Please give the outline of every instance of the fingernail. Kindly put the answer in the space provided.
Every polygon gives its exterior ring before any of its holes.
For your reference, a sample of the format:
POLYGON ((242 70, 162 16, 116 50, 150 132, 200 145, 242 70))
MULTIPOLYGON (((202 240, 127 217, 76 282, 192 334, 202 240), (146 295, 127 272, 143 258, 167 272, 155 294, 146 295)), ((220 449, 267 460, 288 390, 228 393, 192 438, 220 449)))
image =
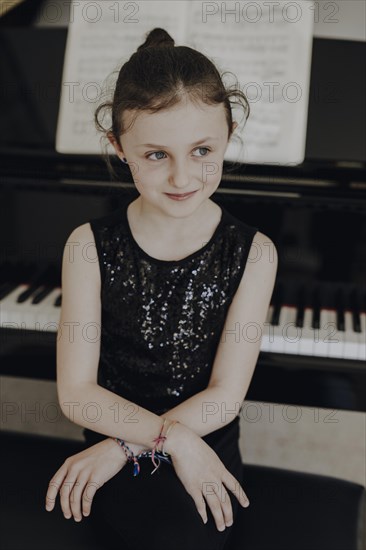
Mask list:
POLYGON ((225 525, 221 526, 217 529, 221 532, 225 530, 225 525))
POLYGON ((229 527, 233 525, 233 521, 228 521, 230 522, 226 522, 226 526, 229 527))

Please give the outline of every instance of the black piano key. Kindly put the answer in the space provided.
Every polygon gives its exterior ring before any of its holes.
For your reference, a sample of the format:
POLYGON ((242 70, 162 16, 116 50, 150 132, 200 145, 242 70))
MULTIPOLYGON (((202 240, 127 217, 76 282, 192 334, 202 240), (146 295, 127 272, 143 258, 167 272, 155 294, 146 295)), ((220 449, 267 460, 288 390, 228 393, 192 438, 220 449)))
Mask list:
POLYGON ((18 285, 17 283, 6 282, 6 283, 1 284, 0 289, 0 300, 2 300, 4 298, 14 290, 18 285))
POLYGON ((16 302, 18 303, 22 303, 26 301, 29 297, 33 295, 33 294, 39 287, 38 285, 34 285, 32 284, 25 290, 18 295, 16 302))
POLYGON ((31 304, 37 304, 39 303, 53 291, 54 287, 50 286, 46 286, 38 292, 36 294, 32 300, 31 304))
POLYGON ((318 286, 313 289, 312 296, 312 304, 313 314, 312 318, 311 327, 314 329, 319 329, 320 327, 320 293, 319 286, 318 286))
POLYGON ((350 294, 349 299, 350 307, 352 314, 352 322, 353 330, 356 332, 360 333, 361 331, 361 322, 359 306, 358 295, 356 289, 353 289, 350 294))
POLYGON ((35 293, 39 287, 41 287, 45 284, 49 283, 52 267, 53 266, 43 264, 36 269, 32 274, 30 280, 29 287, 20 294, 17 299, 17 303, 22 303, 35 293))
POLYGON ((281 310, 283 303, 283 283, 279 282, 275 289, 273 293, 273 308, 272 319, 270 320, 270 324, 274 326, 278 326, 279 324, 279 318, 281 310))
POLYGON ((295 324, 296 327, 303 328, 304 324, 304 314, 306 298, 306 289, 304 284, 302 284, 299 288, 297 292, 297 297, 296 304, 297 310, 295 324))
POLYGON ((344 316, 345 306, 345 300, 344 293, 342 288, 338 288, 336 292, 336 310, 337 328, 340 332, 345 330, 345 320, 344 316))

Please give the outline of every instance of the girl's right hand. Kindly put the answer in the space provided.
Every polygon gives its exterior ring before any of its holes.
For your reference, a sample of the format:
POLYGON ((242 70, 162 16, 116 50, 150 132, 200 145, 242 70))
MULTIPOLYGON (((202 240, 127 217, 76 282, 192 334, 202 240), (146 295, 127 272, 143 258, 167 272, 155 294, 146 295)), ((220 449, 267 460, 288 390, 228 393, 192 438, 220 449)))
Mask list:
POLYGON ((249 501, 239 482, 228 470, 212 448, 194 432, 182 424, 174 426, 167 439, 165 449, 171 456, 175 472, 194 501, 200 515, 205 523, 207 522, 207 513, 205 499, 210 508, 218 529, 222 531, 233 523, 233 513, 230 498, 227 490, 231 491, 237 498, 240 504, 244 507, 249 506, 249 501), (168 441, 170 436, 171 438, 168 450, 168 441))
POLYGON ((109 437, 76 454, 68 457, 50 480, 46 497, 46 511, 52 511, 55 505, 57 494, 60 493, 60 504, 65 518, 69 519, 74 516, 75 521, 81 521, 83 516, 90 515, 91 507, 96 491, 120 471, 127 464, 127 457, 121 448, 113 439, 109 437))

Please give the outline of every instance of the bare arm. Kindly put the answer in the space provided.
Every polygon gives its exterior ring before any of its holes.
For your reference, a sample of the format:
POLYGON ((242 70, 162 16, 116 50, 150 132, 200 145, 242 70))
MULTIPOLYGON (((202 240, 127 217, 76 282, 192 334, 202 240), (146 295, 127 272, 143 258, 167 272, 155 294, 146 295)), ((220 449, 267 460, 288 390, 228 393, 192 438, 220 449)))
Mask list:
MULTIPOLYGON (((57 389, 59 402, 63 412, 69 419, 77 424, 110 437, 117 437, 142 445, 147 448, 154 446, 154 439, 159 435, 163 420, 157 415, 119 396, 97 384, 97 376, 100 353, 101 315, 101 302, 100 298, 101 286, 100 272, 93 234, 89 222, 76 228, 70 235, 65 245, 62 266, 62 304, 59 329, 57 335, 57 389)), ((180 432, 181 436, 188 435, 190 430, 182 424, 175 426, 173 431, 180 432)))
MULTIPOLYGON (((239 413, 241 402, 229 403, 223 388, 211 386, 189 398, 183 402, 159 416, 162 419, 166 417, 171 420, 177 420, 189 428, 198 435, 202 437, 222 427, 232 421, 239 413)), ((125 438, 125 443, 136 455, 152 448, 152 444, 148 447, 144 445, 137 443, 134 439, 130 441, 125 438)), ((165 445, 165 451, 169 446, 165 445)), ((130 407, 134 406, 130 402, 130 407)))
MULTIPOLYGON (((144 449, 151 449, 154 445, 153 439, 158 436, 162 425, 162 417, 166 417, 179 420, 185 428, 193 431, 201 437, 223 426, 232 420, 233 416, 227 418, 223 424, 220 414, 205 414, 205 406, 209 403, 208 411, 211 411, 211 405, 221 403, 225 397, 224 391, 220 388, 208 388, 171 410, 176 412, 159 416, 136 404, 94 383, 85 383, 73 389, 69 394, 59 397, 60 405, 63 412, 71 421, 79 425, 110 437, 117 437, 126 441, 128 446, 130 441, 144 449)), ((167 444, 164 449, 168 450, 167 444)), ((178 429, 174 427, 174 432, 178 429)))

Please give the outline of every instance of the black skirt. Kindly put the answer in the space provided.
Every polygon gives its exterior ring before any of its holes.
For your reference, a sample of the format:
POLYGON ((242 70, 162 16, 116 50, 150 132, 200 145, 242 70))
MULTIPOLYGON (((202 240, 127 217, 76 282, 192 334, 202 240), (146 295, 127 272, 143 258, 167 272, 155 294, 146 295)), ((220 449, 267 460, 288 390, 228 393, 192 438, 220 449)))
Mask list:
MULTIPOLYGON (((172 550, 223 550, 235 525, 239 504, 236 496, 226 488, 232 505, 234 524, 221 532, 217 529, 216 522, 205 499, 208 522, 204 524, 193 499, 175 473, 174 466, 166 462, 161 462, 159 468, 151 475, 154 468, 151 458, 143 457, 139 459, 140 467, 139 475, 133 477, 133 462, 128 462, 120 472, 97 490, 93 500, 90 517, 82 519, 92 523, 97 538, 106 550, 118 549, 129 550, 172 550)), ((236 417, 232 422, 202 438, 216 453, 227 469, 242 487, 242 459, 239 447, 239 438, 240 434, 239 417, 236 417)), ((85 428, 86 448, 107 437, 85 428)))

